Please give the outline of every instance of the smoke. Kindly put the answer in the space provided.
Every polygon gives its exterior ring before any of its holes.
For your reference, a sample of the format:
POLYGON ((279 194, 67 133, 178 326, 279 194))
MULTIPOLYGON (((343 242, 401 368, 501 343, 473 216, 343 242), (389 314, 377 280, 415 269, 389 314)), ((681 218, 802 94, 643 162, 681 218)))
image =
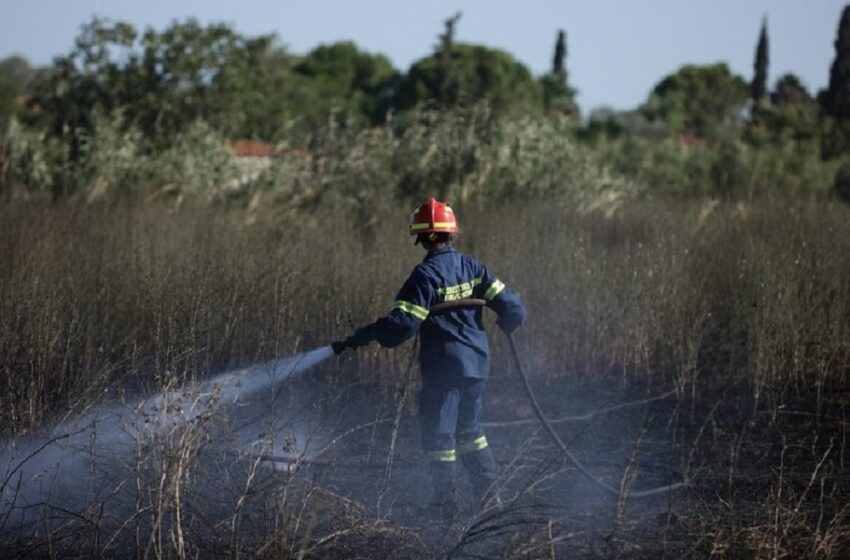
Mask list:
POLYGON ((36 520, 57 519, 56 511, 84 518, 94 506, 100 519, 112 519, 116 524, 140 508, 146 494, 159 493, 158 500, 174 486, 175 478, 184 477, 192 459, 211 457, 205 464, 224 463, 234 458, 281 451, 293 455, 308 455, 309 429, 304 410, 286 405, 285 381, 334 355, 330 346, 296 355, 226 372, 200 383, 163 392, 132 404, 106 403, 84 414, 66 420, 40 434, 7 442, 0 454, 0 530, 15 528, 37 530, 36 520), (158 478, 168 479, 158 487, 152 484, 158 478))

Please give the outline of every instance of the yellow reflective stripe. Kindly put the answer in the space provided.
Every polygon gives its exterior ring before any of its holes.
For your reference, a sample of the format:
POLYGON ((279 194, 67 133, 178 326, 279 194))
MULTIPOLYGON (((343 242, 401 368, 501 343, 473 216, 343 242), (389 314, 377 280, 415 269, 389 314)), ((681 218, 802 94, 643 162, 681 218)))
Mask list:
POLYGON ((429 310, 424 307, 416 305, 414 303, 402 300, 397 300, 394 304, 391 309, 392 310, 398 309, 416 318, 424 321, 429 316, 429 310))
POLYGON ((459 454, 465 454, 473 452, 480 451, 488 447, 488 443, 486 437, 482 435, 479 437, 458 447, 457 452, 459 454))
POLYGON ((444 462, 452 462, 456 461, 456 456, 457 454, 455 449, 448 450, 442 450, 434 451, 427 453, 427 455, 431 461, 444 462))
POLYGON ((476 286, 482 283, 483 279, 479 277, 467 282, 456 285, 436 289, 437 293, 444 296, 444 301, 454 301, 469 298, 473 295, 473 291, 476 286))
POLYGON ((485 293, 484 298, 488 300, 491 300, 497 296, 506 286, 498 279, 493 282, 485 293))
POLYGON ((435 222, 433 225, 429 223, 415 223, 410 225, 410 229, 413 231, 432 228, 449 228, 456 227, 456 222, 435 222))

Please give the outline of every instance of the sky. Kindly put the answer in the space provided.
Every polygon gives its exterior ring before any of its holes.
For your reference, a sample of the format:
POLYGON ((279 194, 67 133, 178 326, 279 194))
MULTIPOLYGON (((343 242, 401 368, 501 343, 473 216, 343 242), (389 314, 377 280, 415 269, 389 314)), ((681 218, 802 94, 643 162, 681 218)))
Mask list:
POLYGON ((839 18, 847 0, 471 0, 299 0, 27 0, 0 0, 0 58, 19 53, 35 64, 48 64, 54 56, 69 52, 81 25, 94 15, 130 22, 140 29, 151 27, 162 29, 174 20, 194 17, 203 23, 226 22, 245 35, 276 34, 281 45, 294 53, 304 53, 323 43, 352 39, 362 50, 387 55, 396 67, 405 72, 412 62, 432 52, 447 17, 462 11, 456 32, 456 41, 479 43, 506 50, 539 75, 549 70, 557 31, 563 28, 567 34, 568 52, 566 64, 571 85, 578 90, 578 102, 583 111, 604 107, 629 110, 644 102, 655 83, 685 64, 728 63, 733 72, 751 80, 754 51, 762 19, 767 17, 770 43, 770 84, 784 73, 796 73, 813 93, 827 85, 839 18))

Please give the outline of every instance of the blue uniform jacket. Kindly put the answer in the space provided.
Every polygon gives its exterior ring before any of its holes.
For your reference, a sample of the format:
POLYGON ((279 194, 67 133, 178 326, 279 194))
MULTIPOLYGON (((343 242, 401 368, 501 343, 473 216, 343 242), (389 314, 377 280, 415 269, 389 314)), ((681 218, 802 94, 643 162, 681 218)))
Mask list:
POLYGON ((491 276, 483 265, 474 258, 447 247, 426 254, 424 261, 417 265, 399 292, 390 312, 372 324, 358 330, 353 337, 361 343, 376 340, 385 347, 397 346, 420 330, 421 336, 420 362, 423 376, 450 376, 459 375, 471 378, 486 379, 489 374, 489 346, 483 323, 483 307, 461 308, 433 316, 429 314, 430 307, 439 303, 469 298, 484 298, 499 317, 499 324, 504 331, 511 332, 524 323, 526 311, 519 297, 497 279, 491 276))

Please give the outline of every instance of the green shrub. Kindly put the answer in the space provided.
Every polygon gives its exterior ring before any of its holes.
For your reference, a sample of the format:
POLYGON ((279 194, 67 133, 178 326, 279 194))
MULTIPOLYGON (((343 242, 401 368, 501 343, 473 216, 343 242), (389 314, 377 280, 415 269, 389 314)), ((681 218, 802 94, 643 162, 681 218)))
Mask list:
POLYGON ((51 192, 57 181, 57 174, 64 166, 67 151, 61 143, 40 131, 23 127, 13 117, 0 138, 0 160, 4 168, 0 174, 0 192, 5 192, 10 196, 30 196, 34 194, 43 194, 51 192))
POLYGON ((845 203, 850 204, 850 162, 845 162, 837 171, 833 184, 833 192, 838 199, 845 203))

